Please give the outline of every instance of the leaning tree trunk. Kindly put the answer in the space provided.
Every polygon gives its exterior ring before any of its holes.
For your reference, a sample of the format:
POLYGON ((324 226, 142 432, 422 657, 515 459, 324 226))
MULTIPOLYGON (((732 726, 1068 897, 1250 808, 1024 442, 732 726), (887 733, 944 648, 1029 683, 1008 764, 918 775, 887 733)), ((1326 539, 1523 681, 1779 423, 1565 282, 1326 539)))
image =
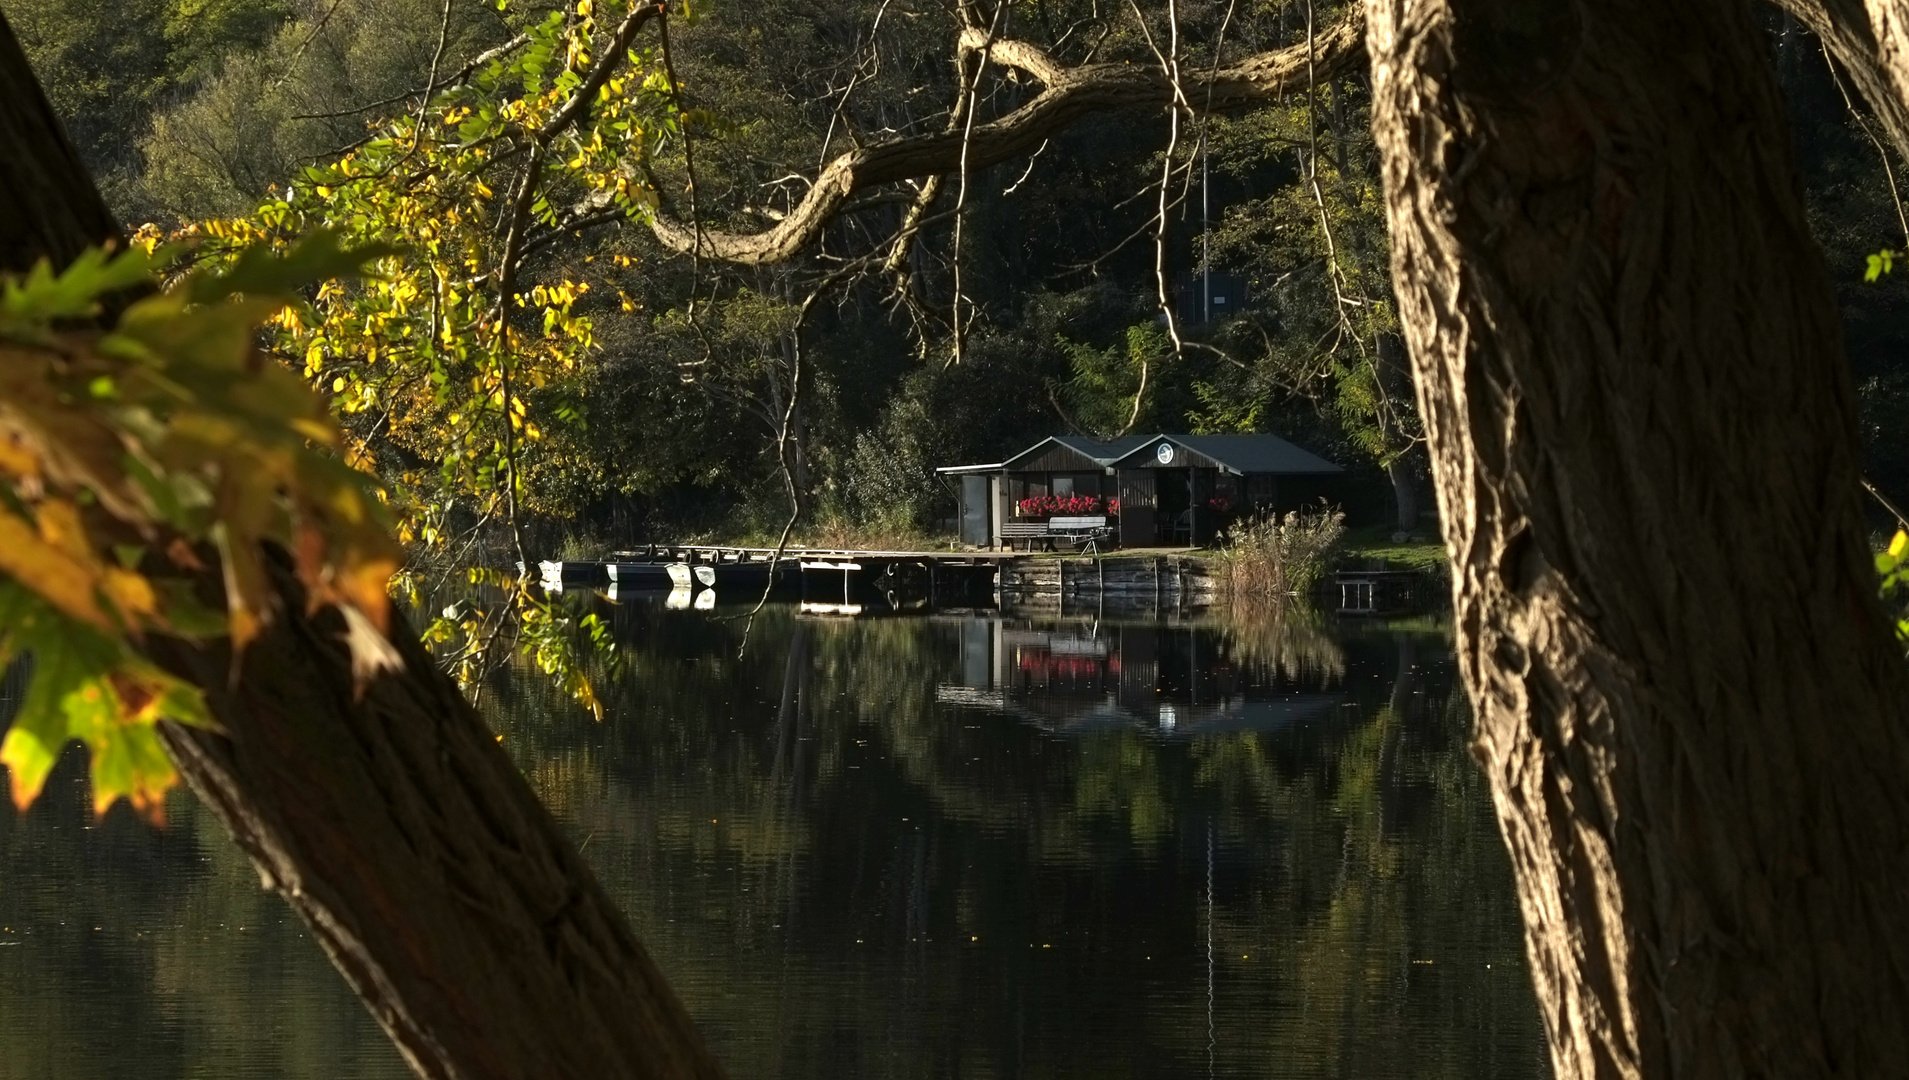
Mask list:
POLYGON ((1899 153, 1909 157, 1909 11, 1902 0, 1776 0, 1777 4, 1794 14, 1826 45, 1899 153))
POLYGON ((1454 577, 1460 664, 1477 712, 1477 742, 1514 867, 1538 996, 1559 1078, 1909 1076, 1909 670, 1878 606, 1860 509, 1854 401, 1827 271, 1810 233, 1767 50, 1740 0, 1369 0, 1368 33, 1400 311, 1410 344, 1454 577))
MULTIPOLYGON (((355 693, 342 620, 330 611, 309 619, 295 579, 278 574, 285 613, 246 650, 234 681, 227 651, 155 641, 154 658, 203 687, 225 734, 167 726, 161 734, 185 778, 251 857, 265 884, 285 897, 420 1076, 464 1080, 548 1078, 715 1078, 723 1075, 689 1017, 616 908, 496 740, 398 617, 391 632, 405 665, 355 693)), ((45 255, 62 265, 87 246, 117 236, 116 227, 48 105, 4 19, 0 21, 0 269, 23 269, 45 255)))

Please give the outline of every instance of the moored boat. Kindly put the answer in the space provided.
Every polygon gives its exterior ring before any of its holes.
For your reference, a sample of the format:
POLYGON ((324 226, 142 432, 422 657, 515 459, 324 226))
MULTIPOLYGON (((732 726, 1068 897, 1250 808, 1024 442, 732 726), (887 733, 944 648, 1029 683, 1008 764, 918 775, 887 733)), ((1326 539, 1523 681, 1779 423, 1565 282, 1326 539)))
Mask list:
POLYGON ((708 564, 673 563, 668 565, 667 570, 668 577, 675 586, 687 588, 697 585, 712 586, 717 582, 714 568, 708 564))
POLYGON ((605 564, 607 575, 612 582, 625 586, 649 585, 662 586, 672 581, 669 564, 657 562, 610 562, 605 564))

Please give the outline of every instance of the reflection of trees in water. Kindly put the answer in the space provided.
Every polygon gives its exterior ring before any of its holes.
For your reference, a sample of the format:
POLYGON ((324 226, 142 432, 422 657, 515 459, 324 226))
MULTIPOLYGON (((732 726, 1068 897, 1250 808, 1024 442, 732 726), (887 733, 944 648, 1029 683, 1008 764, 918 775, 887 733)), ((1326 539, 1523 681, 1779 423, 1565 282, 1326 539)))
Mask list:
POLYGON ((1217 1058, 1230 1071, 1275 1064, 1280 1075, 1523 1075, 1543 1068, 1507 871, 1480 783, 1464 750, 1468 722, 1441 638, 1375 632, 1339 639, 1321 622, 1290 617, 1206 628, 1204 639, 1234 665, 1306 690, 1332 686, 1347 702, 1325 721, 1272 732, 1169 739, 1130 729, 1063 739, 1010 717, 936 702, 935 686, 957 679, 956 622, 928 619, 821 622, 764 613, 745 658, 646 622, 621 629, 632 641, 605 726, 580 722, 554 699, 505 721, 513 751, 543 764, 572 755, 581 764, 566 793, 547 790, 698 1012, 710 1019, 737 1075, 824 1075, 877 1033, 895 1060, 960 1061, 963 1075, 1099 1070, 1115 1076, 1205 1063, 1204 996, 1206 834, 1216 835, 1217 1058), (1135 997, 1133 950, 1154 950, 1171 1000, 1151 1008, 1135 997), (1027 944, 1077 950, 1063 972, 1027 944), (979 934, 1015 949, 955 945, 979 934))
MULTIPOLYGON (((1465 742, 1468 723, 1442 639, 1380 631, 1334 638, 1332 627, 1302 620, 1174 629, 1237 679, 1344 695, 1329 717, 1268 732, 1163 737, 1131 728, 1064 738, 1014 716, 939 703, 935 687, 959 680, 962 623, 936 618, 821 623, 766 609, 738 658, 739 625, 625 604, 611 614, 620 646, 614 666, 598 666, 610 717, 599 724, 538 678, 510 671, 495 682, 490 718, 708 1028, 734 1075, 1179 1076, 1207 1065, 1207 938, 1212 931, 1216 1071, 1226 1075, 1538 1076, 1543 1061, 1505 862, 1465 742)), ((49 1033, 42 1044, 8 1045, 0 1076, 104 1075, 138 1052, 154 1075, 397 1076, 398 1062, 224 840, 202 832, 190 807, 162 837, 110 822, 80 845, 47 838, 47 829, 79 830, 82 798, 72 790, 22 820, 0 819, 0 921, 105 925, 117 936, 70 930, 50 949, 0 948, 0 1025, 49 1033)))
POLYGON ((190 797, 175 791, 168 806, 169 827, 155 832, 118 806, 99 822, 91 817, 81 757, 74 748, 65 756, 40 801, 24 816, 0 805, 0 1056, 0 1080, 51 1080, 68 1077, 267 1076, 292 1080, 409 1076, 390 1045, 280 900, 260 888, 256 871, 190 797))
POLYGON ((1344 656, 1339 641, 1331 634, 1320 615, 1312 609, 1282 604, 1242 604, 1233 606, 1213 625, 1242 663, 1255 665, 1272 677, 1308 682, 1323 678, 1335 681, 1344 674, 1344 656))

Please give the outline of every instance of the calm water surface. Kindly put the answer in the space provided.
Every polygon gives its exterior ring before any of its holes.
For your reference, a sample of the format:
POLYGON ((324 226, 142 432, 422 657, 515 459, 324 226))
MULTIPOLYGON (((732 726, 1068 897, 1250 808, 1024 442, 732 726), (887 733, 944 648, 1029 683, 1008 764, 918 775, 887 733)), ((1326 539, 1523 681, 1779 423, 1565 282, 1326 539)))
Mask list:
MULTIPOLYGON (((1431 625, 1173 622, 983 613, 845 620, 766 610, 738 657, 741 623, 637 600, 614 608, 617 666, 603 675, 611 710, 599 725, 533 679, 502 680, 486 702, 491 723, 602 876, 737 1078, 1536 1077, 1548 1076, 1508 873, 1481 779, 1464 750, 1468 722, 1445 638, 1431 625)), ((171 827, 155 833, 118 812, 95 824, 73 758, 29 814, 0 809, 0 1078, 398 1078, 409 1074, 297 924, 190 798, 174 799, 171 827)))

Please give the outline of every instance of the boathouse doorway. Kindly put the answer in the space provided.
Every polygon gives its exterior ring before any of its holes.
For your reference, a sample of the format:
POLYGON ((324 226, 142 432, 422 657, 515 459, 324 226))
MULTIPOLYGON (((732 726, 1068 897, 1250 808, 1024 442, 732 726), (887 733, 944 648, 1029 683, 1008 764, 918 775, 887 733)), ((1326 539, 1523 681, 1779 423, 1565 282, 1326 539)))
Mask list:
POLYGON ((1192 541, 1192 524, 1191 473, 1189 469, 1160 468, 1145 470, 1153 475, 1156 489, 1155 543, 1162 546, 1189 546, 1192 541))

